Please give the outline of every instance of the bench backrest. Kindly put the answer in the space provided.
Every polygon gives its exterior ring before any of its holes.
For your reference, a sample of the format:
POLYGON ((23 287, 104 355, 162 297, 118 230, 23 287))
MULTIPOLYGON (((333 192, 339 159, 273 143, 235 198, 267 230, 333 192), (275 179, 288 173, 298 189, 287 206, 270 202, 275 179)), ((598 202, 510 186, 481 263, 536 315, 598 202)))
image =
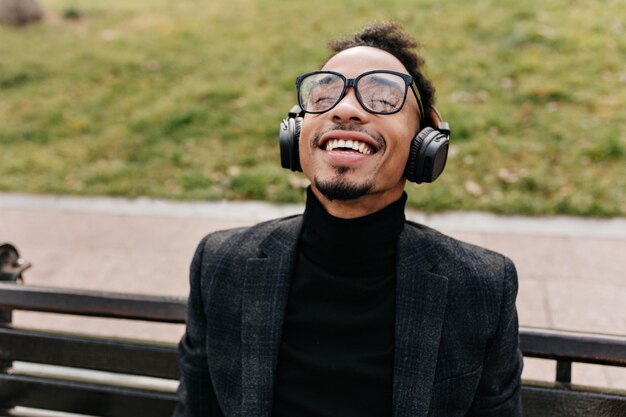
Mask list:
MULTIPOLYGON (((53 410, 106 417, 171 416, 176 403, 175 386, 179 376, 176 359, 176 346, 172 344, 104 338, 86 334, 73 334, 16 328, 6 323, 0 330, 0 410, 18 406, 38 409, 53 410), (32 367, 11 367, 11 362, 38 364, 32 367), (108 374, 84 372, 76 376, 75 370, 103 371, 108 374)), ((186 305, 183 299, 42 288, 0 283, 0 311, 20 310, 172 323, 184 323, 186 305)))
MULTIPOLYGON (((70 412, 105 417, 170 416, 176 403, 175 386, 178 376, 175 344, 164 344, 117 339, 113 340, 85 334, 69 334, 17 328, 6 322, 0 329, 0 410, 17 406, 70 412), (117 377, 107 380, 91 380, 91 373, 86 377, 67 376, 70 368, 114 373, 117 377), (40 365, 18 372, 11 368, 11 362, 44 364, 62 367, 55 374, 54 370, 43 372, 40 365), (130 376, 152 377, 171 382, 168 386, 151 383, 130 376)), ((523 356, 557 360, 556 380, 552 383, 524 381, 523 402, 525 417, 595 417, 624 417, 626 413, 626 393, 571 385, 571 365, 573 361, 626 367, 626 338, 527 328, 521 328, 520 333, 523 356)), ((0 283, 0 311, 22 310, 90 316, 175 323, 185 323, 185 299, 94 292, 36 287, 0 283)))

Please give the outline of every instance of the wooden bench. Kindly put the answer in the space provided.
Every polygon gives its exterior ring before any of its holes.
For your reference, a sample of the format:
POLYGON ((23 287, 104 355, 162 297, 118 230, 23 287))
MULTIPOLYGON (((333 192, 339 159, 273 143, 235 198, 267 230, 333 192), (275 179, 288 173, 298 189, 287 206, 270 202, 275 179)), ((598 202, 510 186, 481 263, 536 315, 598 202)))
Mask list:
MULTIPOLYGON (((0 416, 49 416, 36 410, 52 410, 103 417, 170 417, 176 404, 175 386, 178 379, 175 344, 105 338, 86 333, 72 334, 13 327, 10 311, 18 310, 170 323, 185 323, 185 299, 108 293, 18 285, 11 282, 0 283, 0 337, 0 416)), ((555 382, 524 381, 523 394, 524 416, 529 417, 626 417, 626 392, 571 385, 571 367, 573 362, 579 362, 626 367, 626 337, 609 336, 526 328, 521 328, 521 347, 525 357, 543 358, 557 361, 555 382)))
MULTIPOLYGON (((176 404, 175 385, 163 383, 168 380, 175 384, 179 377, 176 359, 176 345, 161 343, 120 339, 109 339, 85 333, 75 334, 18 328, 6 322, 0 328, 0 410, 0 416, 35 416, 32 411, 19 411, 24 408, 62 411, 104 417, 170 417, 176 404), (107 375, 97 372, 75 372, 75 370, 105 371, 107 375), (131 376, 150 377, 149 380, 131 376), (17 411, 11 409, 17 406, 21 407, 17 411)), ((185 300, 166 298, 32 287, 0 282, 0 309, 32 311, 172 323, 185 323, 185 300)))

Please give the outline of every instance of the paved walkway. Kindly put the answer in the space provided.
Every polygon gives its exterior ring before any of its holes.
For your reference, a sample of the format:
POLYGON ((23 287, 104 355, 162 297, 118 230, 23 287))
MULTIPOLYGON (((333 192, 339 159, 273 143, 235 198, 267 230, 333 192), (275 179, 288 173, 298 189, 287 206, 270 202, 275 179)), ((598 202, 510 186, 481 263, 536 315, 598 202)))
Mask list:
MULTIPOLYGON (((188 290, 187 275, 188 264, 197 243, 206 233, 214 230, 251 224, 268 219, 303 211, 299 205, 272 205, 264 203, 186 203, 139 199, 135 200, 0 194, 0 241, 8 241, 16 245, 23 256, 35 265, 24 275, 28 284, 178 296, 186 296, 188 290)), ((518 304, 521 325, 626 335, 626 219, 594 220, 567 217, 541 218, 499 216, 477 213, 457 213, 427 216, 411 211, 408 217, 466 241, 490 248, 510 256, 517 265, 520 281, 518 304)), ((66 317, 47 318, 35 313, 21 313, 16 316, 16 323, 69 330, 83 326, 96 327, 100 333, 155 338, 170 341, 177 340, 182 332, 182 326, 148 324, 120 326, 107 320, 66 317)), ((626 369, 576 365, 573 374, 574 382, 626 389, 626 369)), ((526 362, 525 377, 548 380, 553 377, 554 365, 547 361, 534 360, 526 362)))

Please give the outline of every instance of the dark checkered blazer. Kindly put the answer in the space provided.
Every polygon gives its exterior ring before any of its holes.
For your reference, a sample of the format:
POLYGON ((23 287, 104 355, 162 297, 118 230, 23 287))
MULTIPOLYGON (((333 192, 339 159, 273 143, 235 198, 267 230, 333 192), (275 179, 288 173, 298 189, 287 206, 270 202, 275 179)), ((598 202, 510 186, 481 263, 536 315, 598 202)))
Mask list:
MULTIPOLYGON (((515 304, 517 281, 515 269, 511 261, 499 254, 455 240, 422 225, 407 222, 399 238, 396 293, 396 319, 392 416, 397 417, 520 416, 520 376, 522 365, 518 347, 518 325, 515 304)), ((293 270, 302 223, 301 215, 265 222, 252 227, 216 232, 205 237, 198 247, 191 266, 190 292, 186 332, 179 345, 181 379, 176 417, 268 417, 272 415, 273 385, 291 274, 293 270)))

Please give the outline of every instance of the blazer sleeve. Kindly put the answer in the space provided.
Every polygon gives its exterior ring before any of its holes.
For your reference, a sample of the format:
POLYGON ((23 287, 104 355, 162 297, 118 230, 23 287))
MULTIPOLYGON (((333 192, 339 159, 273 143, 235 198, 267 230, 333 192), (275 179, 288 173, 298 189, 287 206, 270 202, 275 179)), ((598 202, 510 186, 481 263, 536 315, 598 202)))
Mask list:
POLYGON ((499 320, 496 331, 488 346, 477 393, 467 417, 521 417, 521 385, 522 357, 519 347, 518 319, 515 304, 518 286, 517 275, 514 265, 508 258, 504 258, 504 277, 499 320))
POLYGON ((178 389, 178 402, 173 417, 223 417, 216 398, 209 370, 206 351, 206 329, 207 323, 202 298, 202 269, 203 251, 205 244, 206 238, 200 242, 193 258, 190 270, 190 294, 188 299, 186 329, 184 334, 178 346, 178 354, 180 377, 180 383, 178 389))

